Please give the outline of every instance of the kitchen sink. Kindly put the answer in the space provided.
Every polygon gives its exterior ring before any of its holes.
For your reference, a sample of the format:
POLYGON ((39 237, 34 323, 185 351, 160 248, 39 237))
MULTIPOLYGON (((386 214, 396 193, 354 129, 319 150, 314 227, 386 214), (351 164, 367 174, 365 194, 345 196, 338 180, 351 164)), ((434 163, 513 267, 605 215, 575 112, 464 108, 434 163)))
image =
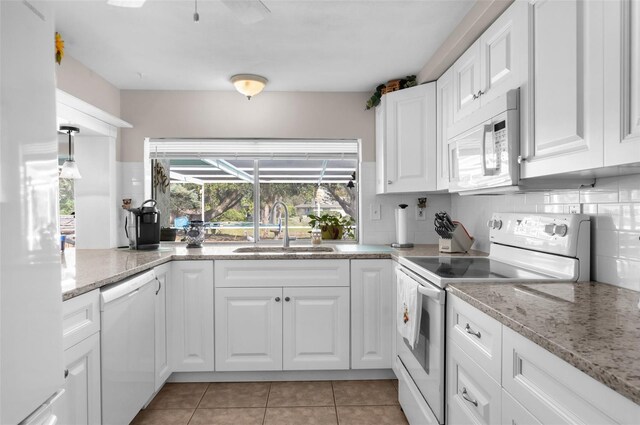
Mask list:
POLYGON ((335 249, 333 247, 321 246, 318 247, 314 246, 306 246, 284 247, 263 247, 253 246, 251 247, 244 247, 238 248, 233 251, 236 253, 322 253, 335 252, 335 249))

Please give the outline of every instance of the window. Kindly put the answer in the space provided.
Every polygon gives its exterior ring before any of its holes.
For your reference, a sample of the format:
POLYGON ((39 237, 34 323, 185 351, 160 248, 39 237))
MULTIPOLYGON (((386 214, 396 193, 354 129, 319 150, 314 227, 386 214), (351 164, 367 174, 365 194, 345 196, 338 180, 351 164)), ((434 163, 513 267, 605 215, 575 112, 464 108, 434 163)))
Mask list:
POLYGON ((353 219, 353 223, 344 233, 343 239, 357 241, 356 220, 358 216, 356 173, 358 162, 358 144, 356 140, 344 141, 312 140, 292 141, 270 140, 199 140, 152 139, 149 146, 153 179, 152 197, 157 200, 163 216, 164 227, 179 229, 177 240, 182 240, 182 230, 193 220, 202 220, 205 224, 207 242, 239 242, 282 239, 286 216, 288 216, 289 235, 297 239, 310 239, 310 214, 319 215, 327 214, 353 219), (163 192, 158 189, 160 178, 155 177, 159 163, 163 175, 168 176, 168 189, 163 192), (286 215, 282 208, 273 208, 278 200, 287 206, 286 215))
MULTIPOLYGON (((73 245, 75 242, 75 211, 74 188, 74 179, 69 179, 59 178, 59 217, 60 231, 61 235, 65 236, 65 245, 73 245)), ((59 167, 61 167, 62 162, 64 162, 64 159, 59 159, 59 167)))

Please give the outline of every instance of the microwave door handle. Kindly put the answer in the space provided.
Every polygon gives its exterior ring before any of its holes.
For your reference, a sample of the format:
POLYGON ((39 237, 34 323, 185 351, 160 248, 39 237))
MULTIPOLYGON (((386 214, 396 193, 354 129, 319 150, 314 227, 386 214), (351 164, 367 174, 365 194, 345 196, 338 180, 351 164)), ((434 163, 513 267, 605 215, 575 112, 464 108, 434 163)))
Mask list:
POLYGON ((481 159, 482 173, 483 176, 489 176, 494 174, 493 171, 488 171, 486 165, 486 134, 492 132, 492 125, 490 124, 488 125, 484 125, 482 137, 481 147, 482 157, 481 159))

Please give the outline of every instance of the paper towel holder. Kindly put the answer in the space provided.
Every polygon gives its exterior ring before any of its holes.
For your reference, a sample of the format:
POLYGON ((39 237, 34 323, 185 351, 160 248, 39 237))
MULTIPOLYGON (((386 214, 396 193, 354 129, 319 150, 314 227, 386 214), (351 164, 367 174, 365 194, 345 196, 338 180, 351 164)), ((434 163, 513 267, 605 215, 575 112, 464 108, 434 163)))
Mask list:
MULTIPOLYGON (((411 243, 400 243, 396 242, 391 244, 391 247, 396 248, 413 248, 415 244, 411 243)), ((404 210, 409 206, 406 204, 402 204, 398 205, 402 210, 404 210)))

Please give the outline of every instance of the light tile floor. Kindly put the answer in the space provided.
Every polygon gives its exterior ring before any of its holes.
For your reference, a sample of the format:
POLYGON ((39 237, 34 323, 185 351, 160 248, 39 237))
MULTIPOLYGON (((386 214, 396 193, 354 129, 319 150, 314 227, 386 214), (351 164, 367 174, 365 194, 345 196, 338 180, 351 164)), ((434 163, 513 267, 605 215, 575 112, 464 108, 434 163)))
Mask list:
POLYGON ((405 425, 407 421, 399 406, 397 398, 397 383, 394 379, 368 381, 264 382, 230 383, 167 383, 147 407, 136 416, 132 424, 137 425, 316 425, 334 424, 347 425, 405 425))

